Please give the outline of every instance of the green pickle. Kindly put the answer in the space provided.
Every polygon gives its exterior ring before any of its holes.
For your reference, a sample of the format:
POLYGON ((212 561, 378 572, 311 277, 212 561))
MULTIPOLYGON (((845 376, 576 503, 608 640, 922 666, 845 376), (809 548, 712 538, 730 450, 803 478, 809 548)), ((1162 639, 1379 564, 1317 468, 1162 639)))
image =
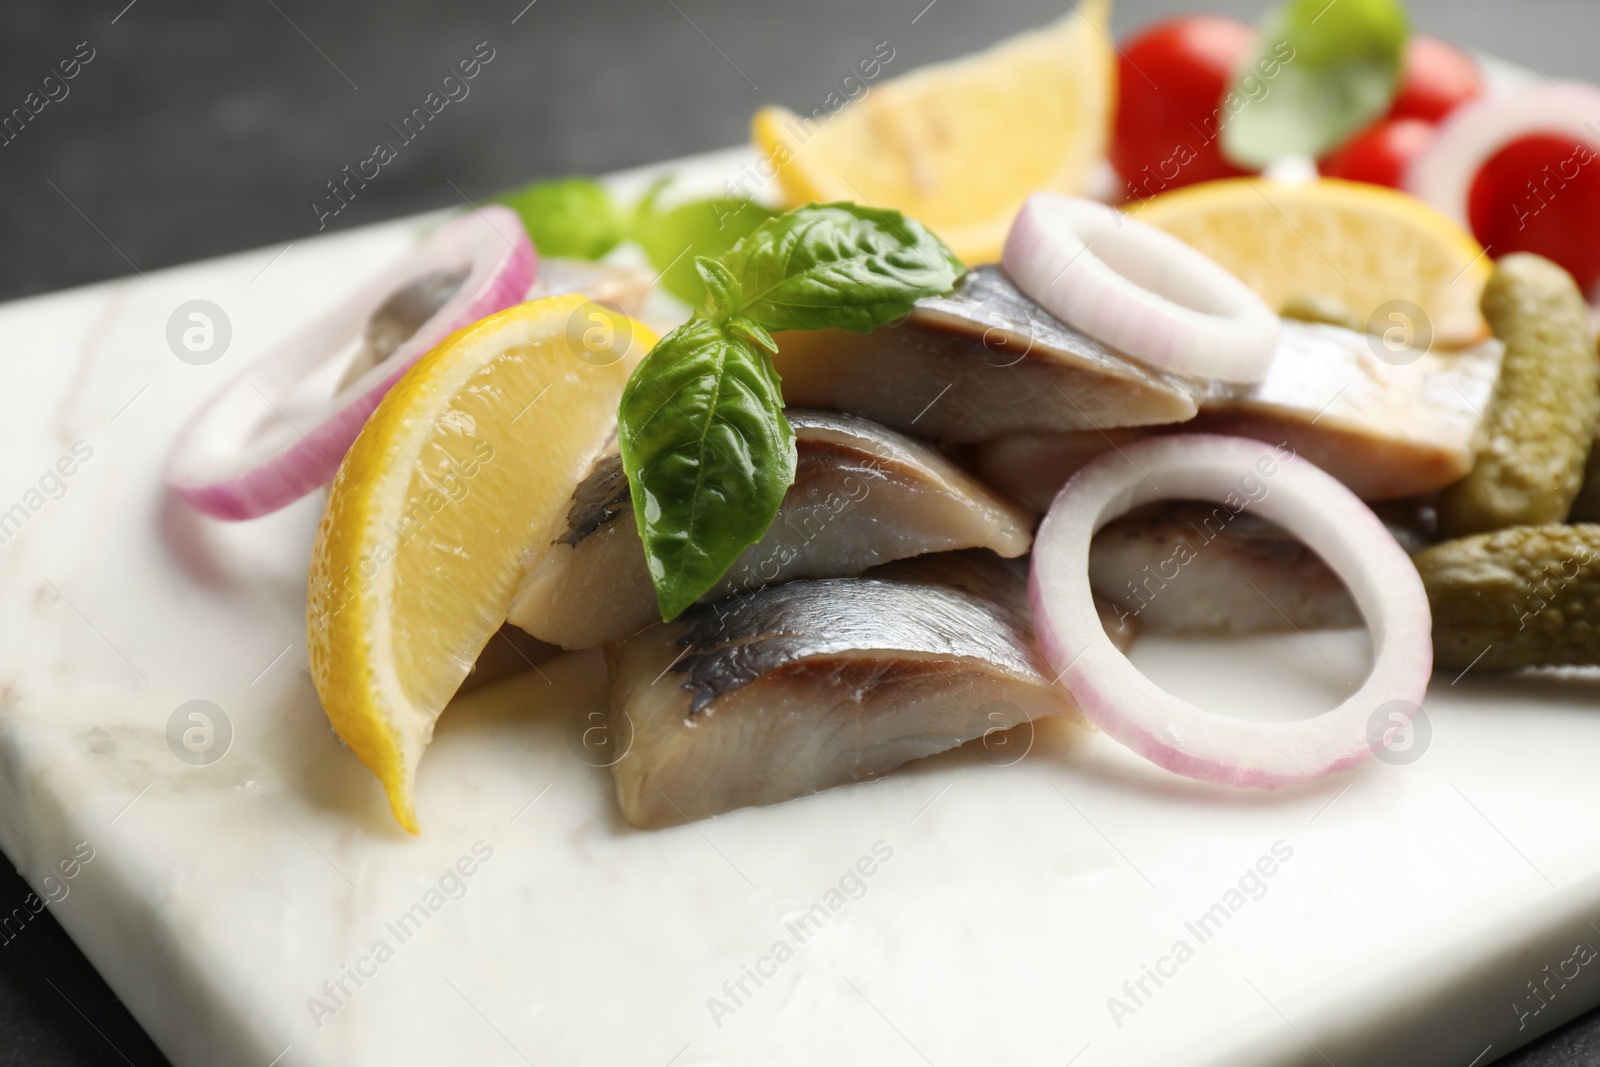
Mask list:
POLYGON ((1438 509, 1441 532, 1452 537, 1520 526, 1566 522, 1583 481, 1585 466, 1600 418, 1600 362, 1586 304, 1570 275, 1545 259, 1527 254, 1515 254, 1501 260, 1484 292, 1481 309, 1496 334, 1506 345, 1500 381, 1485 419, 1483 443, 1470 474, 1441 494, 1438 509))
POLYGON ((1600 524, 1552 525, 1517 527, 1447 542, 1425 550, 1414 559, 1431 602, 1436 666, 1443 669, 1515 670, 1523 667, 1600 664, 1600 524))

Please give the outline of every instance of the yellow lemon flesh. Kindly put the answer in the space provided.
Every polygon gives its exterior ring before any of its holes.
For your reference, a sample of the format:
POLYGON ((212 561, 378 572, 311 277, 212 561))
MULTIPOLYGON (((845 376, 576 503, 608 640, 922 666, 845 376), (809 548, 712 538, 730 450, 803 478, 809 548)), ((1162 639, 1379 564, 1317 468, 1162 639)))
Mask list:
POLYGON ((396 820, 416 833, 415 771, 438 717, 504 619, 530 545, 549 544, 568 509, 572 489, 613 438, 619 396, 634 365, 657 340, 647 328, 573 294, 519 304, 456 332, 420 360, 386 395, 347 454, 333 482, 317 535, 309 574, 308 641, 312 676, 333 729, 381 780, 396 820))
POLYGON ((930 227, 968 264, 997 260, 1010 224, 1028 195, 1041 189, 1081 196, 1105 156, 1115 97, 1115 55, 1109 37, 1110 0, 1085 0, 1076 11, 1051 26, 1015 37, 967 59, 929 66, 872 87, 866 96, 835 114, 823 106, 804 116, 773 106, 755 114, 753 140, 766 153, 789 205, 843 200, 902 211, 930 227))
POLYGON ((1385 332, 1398 328, 1408 333, 1408 343, 1425 346, 1429 338, 1445 347, 1468 345, 1488 334, 1477 304, 1493 267, 1481 246, 1454 222, 1421 201, 1400 192, 1376 186, 1329 179, 1294 184, 1244 178, 1203 183, 1161 195, 1127 208, 1135 217, 1174 234, 1232 271, 1276 310, 1297 299, 1335 299, 1367 328, 1385 332))

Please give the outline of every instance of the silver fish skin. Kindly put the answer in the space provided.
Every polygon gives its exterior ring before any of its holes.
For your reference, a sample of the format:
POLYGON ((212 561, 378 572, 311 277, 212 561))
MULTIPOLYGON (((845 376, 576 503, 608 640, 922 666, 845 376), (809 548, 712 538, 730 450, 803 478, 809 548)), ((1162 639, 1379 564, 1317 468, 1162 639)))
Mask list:
MULTIPOLYGON (((767 536, 742 554, 706 600, 745 596, 768 585, 796 579, 855 575, 877 565, 916 555, 977 547, 1011 558, 1025 554, 1031 546, 1032 524, 1027 513, 960 469, 933 448, 855 416, 790 409, 788 416, 797 436, 797 475, 767 536)), ((539 639, 568 649, 596 647, 660 620, 619 456, 604 457, 575 491, 566 528, 553 544, 530 553, 527 571, 510 610, 509 620, 539 639)))
POLYGON ((903 560, 858 577, 793 582, 766 588, 738 602, 695 606, 676 622, 654 626, 606 649, 611 681, 612 735, 632 742, 612 771, 626 821, 637 827, 657 827, 753 805, 770 804, 885 773, 900 765, 1039 718, 1078 715, 1067 690, 1052 683, 1036 653, 1026 599, 1026 567, 980 551, 903 560))
POLYGON ((1484 431, 1483 415, 1498 381, 1504 345, 1494 340, 1462 352, 1402 351, 1380 360, 1369 336, 1336 326, 1284 320, 1279 349, 1265 380, 1257 385, 1197 384, 1200 414, 1185 425, 1142 430, 1109 428, 1053 434, 1016 434, 981 444, 975 466, 982 478, 1039 513, 1044 511, 1065 481, 1092 458, 1154 432, 1207 432, 1249 437, 1290 447, 1369 501, 1395 500, 1436 491, 1464 477, 1471 467, 1484 431))
POLYGON ((1155 633, 1225 635, 1361 627, 1363 618, 1342 582, 1316 553, 1283 528, 1246 510, 1234 513, 1226 505, 1194 501, 1171 501, 1145 505, 1108 524, 1095 536, 1090 553, 1090 585, 1097 596, 1115 604, 1118 619, 1135 619, 1143 631, 1155 633))
POLYGON ((794 405, 855 413, 906 433, 942 443, 972 443, 1014 433, 1039 433, 1185 422, 1197 413, 1194 383, 1150 369, 1057 320, 1015 288, 997 266, 980 266, 968 272, 952 293, 919 301, 905 320, 867 333, 827 330, 779 333, 775 364, 782 377, 785 397, 794 405))

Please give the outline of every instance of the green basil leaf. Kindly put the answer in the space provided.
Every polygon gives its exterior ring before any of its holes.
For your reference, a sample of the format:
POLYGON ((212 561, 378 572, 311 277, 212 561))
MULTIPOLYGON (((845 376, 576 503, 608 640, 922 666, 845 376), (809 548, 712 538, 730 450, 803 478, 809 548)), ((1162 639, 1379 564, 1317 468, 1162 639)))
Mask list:
MULTIPOLYGON (((663 619, 672 619, 717 585, 740 554, 764 536, 794 479, 796 456, 793 432, 783 412, 781 385, 770 356, 778 350, 769 330, 836 327, 864 331, 906 315, 916 299, 949 291, 964 271, 963 265, 931 232, 900 214, 847 204, 811 205, 764 222, 718 260, 702 256, 693 260, 709 308, 666 336, 632 373, 619 407, 619 438, 638 528, 663 619)), ((650 216, 651 195, 639 215, 650 216)))
POLYGON ((719 257, 735 246, 742 238, 776 215, 773 211, 744 199, 724 197, 686 203, 662 212, 656 208, 656 200, 666 182, 654 186, 641 202, 636 213, 633 230, 635 240, 642 246, 655 269, 662 272, 660 282, 669 292, 695 307, 702 306, 708 297, 696 265, 697 256, 719 257))
POLYGON ((589 178, 575 177, 559 180, 535 183, 499 196, 495 200, 516 210, 540 255, 594 260, 604 256, 627 236, 627 223, 610 194, 601 184, 589 178))
POLYGON ((725 328, 734 336, 741 338, 747 342, 772 354, 776 354, 778 350, 776 343, 768 331, 757 323, 743 316, 735 316, 725 322, 725 328))
POLYGON ((706 305, 715 318, 727 318, 738 310, 742 300, 742 289, 738 280, 729 269, 718 261, 704 256, 698 256, 695 261, 695 267, 703 283, 706 305))
POLYGON ((1241 167, 1259 168, 1290 154, 1322 157, 1388 111, 1400 83, 1404 48, 1410 32, 1406 13, 1399 0, 1291 0, 1262 22, 1258 58, 1241 72, 1223 106, 1222 147, 1225 156, 1241 167))
POLYGON ((763 224, 731 250, 721 261, 741 283, 740 311, 770 330, 836 328, 865 332, 907 314, 915 300, 949 291, 966 270, 963 264, 931 231, 900 213, 845 203, 804 206, 763 224))
POLYGON ((780 382, 769 355, 752 340, 767 336, 760 326, 735 316, 725 321, 698 315, 663 338, 635 370, 623 394, 618 412, 622 462, 631 488, 636 519, 663 620, 674 618, 718 583, 740 554, 764 536, 794 478, 796 455, 793 432, 782 412, 780 382))

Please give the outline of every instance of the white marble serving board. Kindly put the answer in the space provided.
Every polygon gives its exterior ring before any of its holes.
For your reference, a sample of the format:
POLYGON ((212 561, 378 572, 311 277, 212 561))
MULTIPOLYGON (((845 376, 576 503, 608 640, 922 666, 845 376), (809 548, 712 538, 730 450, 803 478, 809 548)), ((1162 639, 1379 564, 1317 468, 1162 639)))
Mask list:
MULTIPOLYGON (((665 831, 635 832, 618 819, 607 772, 583 764, 568 745, 574 718, 602 705, 603 666, 595 654, 574 655, 454 704, 420 770, 421 838, 409 838, 391 821, 376 781, 329 733, 306 671, 302 592, 319 499, 249 524, 200 520, 162 492, 159 466, 181 418, 215 386, 407 245, 420 223, 412 219, 0 306, 0 512, 20 502, 26 518, 0 552, 0 841, 70 933, 177 1067, 540 1064, 664 1067, 765 1064, 1385 1065, 1466 1067, 1491 1060, 1600 1001, 1600 967, 1575 946, 1600 946, 1600 680, 1436 678, 1426 705, 1433 742, 1409 767, 1376 762, 1311 789, 1278 794, 1236 792, 1173 778, 1090 733, 1043 730, 1018 764, 967 749, 908 767, 882 780, 665 831), (193 298, 220 305, 233 325, 227 354, 208 367, 181 363, 165 342, 169 314, 193 298), (208 767, 183 763, 169 746, 169 719, 190 700, 213 701, 231 723, 231 747, 208 767), (92 455, 58 486, 44 474, 77 444, 92 455), (1203 942, 1188 926, 1219 903, 1227 917, 1203 942)), ((1335 634, 1233 643, 1144 640, 1135 658, 1177 692, 1239 714, 1301 716, 1335 704, 1364 667, 1365 637, 1335 634)), ((713 187, 747 158, 741 150, 681 165, 692 184, 713 187)))

